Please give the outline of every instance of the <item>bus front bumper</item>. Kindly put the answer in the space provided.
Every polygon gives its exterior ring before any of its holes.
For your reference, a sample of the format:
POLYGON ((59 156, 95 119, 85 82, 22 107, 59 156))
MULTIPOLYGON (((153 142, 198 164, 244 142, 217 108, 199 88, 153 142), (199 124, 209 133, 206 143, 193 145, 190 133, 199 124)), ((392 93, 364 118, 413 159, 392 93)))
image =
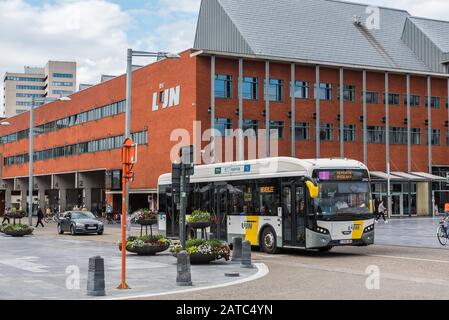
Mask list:
POLYGON ((333 240, 329 234, 323 234, 313 231, 309 229, 306 229, 306 237, 307 249, 317 249, 326 247, 345 246, 365 246, 374 244, 374 231, 364 233, 361 239, 341 240, 333 240))

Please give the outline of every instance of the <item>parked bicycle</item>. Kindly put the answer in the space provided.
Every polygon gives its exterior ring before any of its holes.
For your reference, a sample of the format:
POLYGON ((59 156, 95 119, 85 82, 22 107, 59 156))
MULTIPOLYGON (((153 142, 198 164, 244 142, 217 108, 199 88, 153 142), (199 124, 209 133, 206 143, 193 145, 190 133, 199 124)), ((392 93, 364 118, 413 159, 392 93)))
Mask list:
POLYGON ((438 228, 437 235, 438 241, 439 241, 441 245, 446 246, 448 242, 449 236, 449 215, 447 212, 445 216, 442 220, 441 220, 438 228))

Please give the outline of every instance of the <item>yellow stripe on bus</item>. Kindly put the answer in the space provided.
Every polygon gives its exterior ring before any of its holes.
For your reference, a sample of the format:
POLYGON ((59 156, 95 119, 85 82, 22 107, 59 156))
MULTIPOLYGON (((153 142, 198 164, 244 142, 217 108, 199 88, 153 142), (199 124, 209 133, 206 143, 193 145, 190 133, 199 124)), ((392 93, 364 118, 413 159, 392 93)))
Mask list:
POLYGON ((354 240, 358 240, 362 238, 363 233, 364 229, 364 221, 355 221, 353 225, 352 239, 354 240))
POLYGON ((250 241, 252 246, 257 246, 259 241, 258 237, 259 225, 259 217, 257 216, 248 216, 247 218, 246 216, 245 227, 245 240, 250 241))

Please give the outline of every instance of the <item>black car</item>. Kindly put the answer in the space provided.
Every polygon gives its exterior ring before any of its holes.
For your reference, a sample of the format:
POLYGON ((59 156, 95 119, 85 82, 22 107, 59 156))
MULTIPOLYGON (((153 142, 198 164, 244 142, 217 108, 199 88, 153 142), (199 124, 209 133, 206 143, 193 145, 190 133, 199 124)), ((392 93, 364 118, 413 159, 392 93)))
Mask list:
POLYGON ((102 222, 98 221, 94 214, 88 211, 70 211, 63 213, 59 223, 58 224, 58 233, 63 234, 66 232, 70 232, 74 236, 78 234, 95 234, 102 235, 104 231, 104 225, 102 222))

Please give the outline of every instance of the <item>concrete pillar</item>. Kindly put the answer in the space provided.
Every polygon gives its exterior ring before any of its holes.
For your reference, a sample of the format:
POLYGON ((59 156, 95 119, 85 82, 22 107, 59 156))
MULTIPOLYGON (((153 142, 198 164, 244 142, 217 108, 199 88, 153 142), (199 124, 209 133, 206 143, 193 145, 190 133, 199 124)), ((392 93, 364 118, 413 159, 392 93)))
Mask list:
POLYGON ((42 176, 40 177, 35 177, 35 187, 38 191, 38 199, 40 208, 41 208, 44 212, 47 207, 46 199, 45 195, 46 191, 51 189, 51 176, 42 176))
POLYGON ((59 189, 59 202, 60 212, 63 212, 67 210, 67 190, 65 189, 59 189))
POLYGON ((28 179, 22 178, 18 178, 17 181, 18 189, 19 189, 21 193, 21 197, 20 206, 22 210, 26 211, 28 207, 27 205, 28 201, 27 195, 28 187, 28 179))
POLYGON ((83 195, 84 195, 83 204, 87 209, 87 210, 92 211, 92 189, 90 188, 84 188, 83 195))
POLYGON ((3 182, 3 186, 5 190, 5 208, 11 208, 12 204, 12 199, 11 199, 13 188, 14 190, 14 181, 12 180, 2 180, 3 182))

